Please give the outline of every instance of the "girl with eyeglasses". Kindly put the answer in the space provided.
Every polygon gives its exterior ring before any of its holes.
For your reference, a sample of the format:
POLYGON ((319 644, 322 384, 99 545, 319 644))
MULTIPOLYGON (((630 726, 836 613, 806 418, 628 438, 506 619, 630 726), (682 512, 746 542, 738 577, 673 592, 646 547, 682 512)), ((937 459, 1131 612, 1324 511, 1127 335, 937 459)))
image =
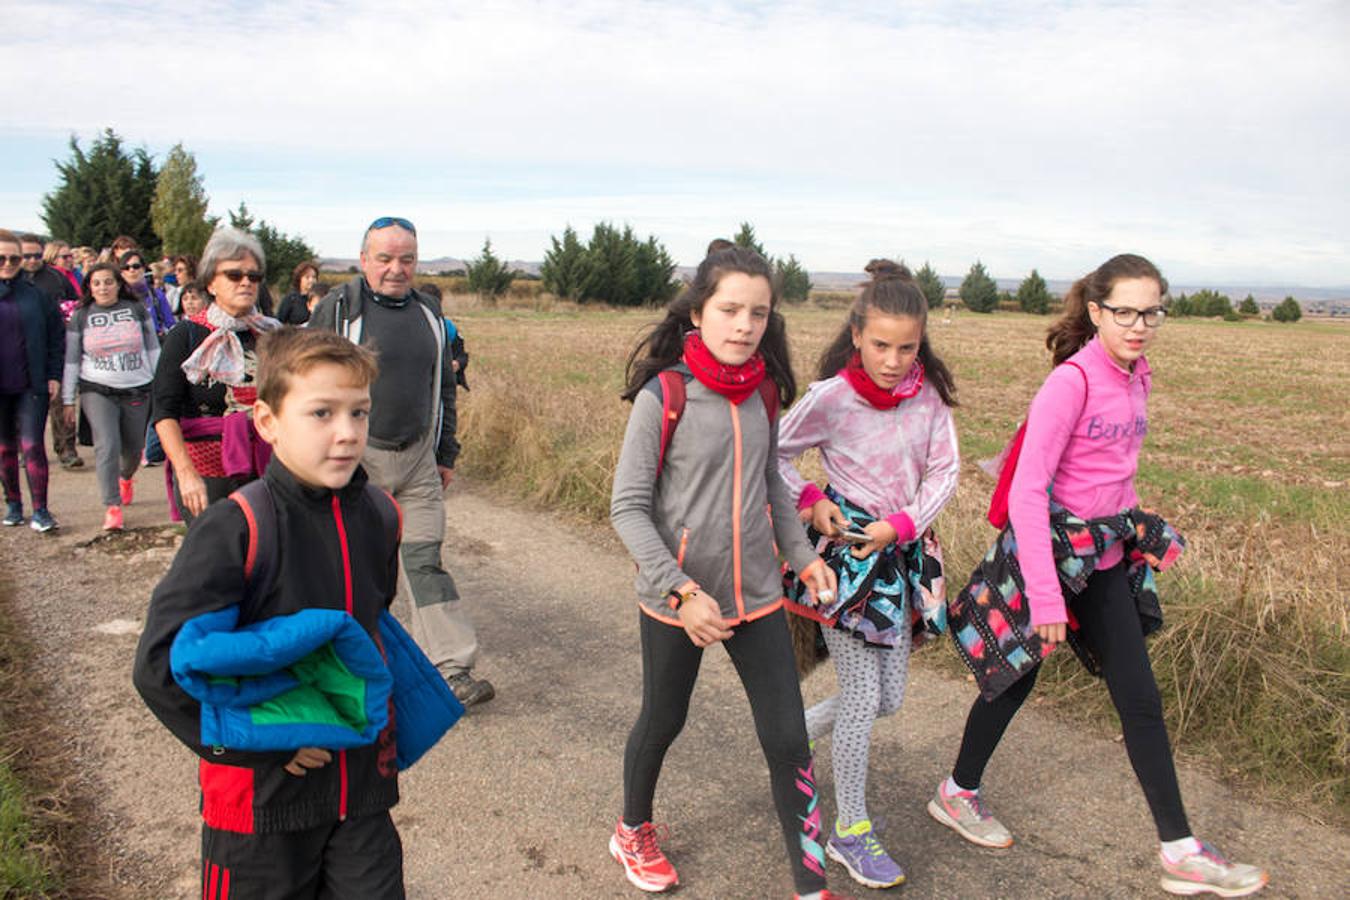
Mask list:
POLYGON ((1134 483, 1140 449, 1147 432, 1151 370, 1145 355, 1164 320, 1167 283, 1152 262, 1133 254, 1115 256, 1074 284, 1046 338, 1055 366, 1032 401, 1016 456, 1005 465, 1006 517, 991 507, 991 522, 1009 522, 948 612, 958 651, 975 674, 982 691, 970 710, 954 768, 927 807, 931 816, 975 845, 1009 847, 1013 836, 985 807, 979 791, 984 770, 1004 732, 1034 686, 1042 658, 1066 640, 1089 670, 1104 677, 1121 722, 1127 752, 1152 814, 1159 839, 1163 889, 1176 895, 1212 892, 1228 898, 1254 893, 1266 885, 1266 873, 1252 866, 1232 863, 1193 836, 1181 799, 1161 702, 1144 638, 1162 623, 1152 571, 1172 564, 1185 542, 1158 516, 1141 509, 1134 483))
POLYGON ((164 294, 158 287, 153 286, 147 278, 148 267, 141 253, 136 250, 131 250, 120 256, 119 265, 123 279, 134 296, 145 304, 153 323, 156 335, 162 340, 164 336, 175 324, 175 318, 164 294))

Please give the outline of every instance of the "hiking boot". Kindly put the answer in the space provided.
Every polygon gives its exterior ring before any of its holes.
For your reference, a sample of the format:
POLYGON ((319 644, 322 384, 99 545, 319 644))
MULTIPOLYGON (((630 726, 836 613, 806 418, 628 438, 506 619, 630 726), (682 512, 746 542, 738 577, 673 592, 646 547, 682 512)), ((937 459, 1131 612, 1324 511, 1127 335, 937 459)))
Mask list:
POLYGON ((905 875, 902 869, 887 853, 876 837, 870 821, 865 820, 852 826, 842 835, 837 831, 827 840, 826 855, 846 868, 853 879, 859 883, 871 888, 889 888, 905 882, 905 875))
POLYGON ((22 502, 16 501, 7 501, 7 511, 3 521, 3 526, 21 526, 25 521, 22 502))
POLYGON ((83 467, 84 463, 83 459, 76 453, 72 452, 60 456, 59 461, 60 465, 64 468, 71 469, 83 467))
POLYGON ((658 845, 658 831, 651 822, 645 822, 635 828, 629 828, 620 821, 609 841, 609 850, 612 857, 624 867, 626 877, 635 887, 648 892, 663 892, 678 884, 678 876, 675 869, 661 851, 658 845))
POLYGON ((954 830, 968 841, 984 847, 1005 848, 1012 845, 1013 839, 1007 829, 984 808, 978 792, 962 791, 949 795, 945 791, 945 779, 938 787, 934 798, 927 803, 927 810, 932 818, 954 830))
POLYGON ((102 527, 104 531, 120 531, 124 529, 124 524, 122 511, 120 507, 115 505, 107 507, 102 527))
POLYGON ((1209 844, 1201 841, 1200 851, 1186 856, 1174 863, 1160 852, 1160 861, 1165 873, 1159 882, 1165 891, 1178 895, 1194 895, 1208 892, 1223 897, 1238 897, 1250 895, 1262 889, 1268 883, 1268 874, 1255 866, 1231 863, 1209 844))
POLYGON ((134 496, 134 483, 132 479, 126 479, 118 478, 119 498, 122 506, 129 505, 133 502, 134 496))
POLYGON ((46 508, 41 508, 33 511, 30 523, 30 527, 35 531, 40 533, 44 533, 60 528, 57 522, 46 508))
POLYGON ((474 679, 469 671, 462 671, 447 678, 447 682, 456 697, 466 709, 479 704, 488 702, 495 697, 495 690, 492 684, 486 679, 474 679))

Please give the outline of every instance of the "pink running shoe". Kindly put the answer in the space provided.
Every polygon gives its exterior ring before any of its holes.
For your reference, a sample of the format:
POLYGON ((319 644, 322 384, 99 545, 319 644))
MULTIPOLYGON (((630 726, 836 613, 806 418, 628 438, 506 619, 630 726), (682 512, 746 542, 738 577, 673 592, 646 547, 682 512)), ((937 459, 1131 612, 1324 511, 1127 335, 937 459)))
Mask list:
POLYGON ((635 828, 628 828, 620 820, 609 842, 609 850, 614 859, 624 866, 626 876, 633 885, 646 892, 663 892, 678 884, 678 876, 675 869, 659 848, 657 828, 650 822, 645 822, 635 828))
POLYGON ((124 529, 124 524, 122 511, 120 506, 109 506, 106 511, 103 526, 103 531, 120 531, 124 529))

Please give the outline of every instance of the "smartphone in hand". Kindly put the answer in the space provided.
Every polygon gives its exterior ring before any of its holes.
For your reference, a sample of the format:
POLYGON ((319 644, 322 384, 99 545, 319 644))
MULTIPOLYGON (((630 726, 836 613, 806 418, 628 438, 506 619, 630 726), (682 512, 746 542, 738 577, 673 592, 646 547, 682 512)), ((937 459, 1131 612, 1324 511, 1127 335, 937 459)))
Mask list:
POLYGON ((872 541, 872 537, 863 531, 851 529, 841 530, 837 535, 838 539, 848 543, 860 545, 868 543, 872 541))

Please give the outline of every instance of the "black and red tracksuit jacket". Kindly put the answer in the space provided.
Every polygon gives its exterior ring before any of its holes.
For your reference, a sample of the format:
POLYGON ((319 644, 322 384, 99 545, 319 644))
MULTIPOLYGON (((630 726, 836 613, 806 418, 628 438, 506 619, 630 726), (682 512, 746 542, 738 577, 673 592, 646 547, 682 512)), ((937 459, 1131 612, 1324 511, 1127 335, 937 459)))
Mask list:
POLYGON ((251 529, 242 508, 232 500, 214 503, 192 525, 168 573, 154 590, 134 663, 133 682, 152 712, 179 740, 201 757, 199 768, 203 818, 208 827, 240 833, 296 831, 387 810, 399 800, 393 718, 373 745, 333 753, 333 762, 298 777, 283 771, 293 752, 257 753, 204 746, 200 740, 200 705, 178 686, 170 671, 170 647, 183 622, 196 616, 240 603, 240 625, 311 608, 345 609, 378 641, 378 615, 389 606, 397 590, 398 543, 391 539, 380 511, 365 492, 366 472, 358 467, 350 483, 340 490, 314 489, 299 483, 274 456, 264 476, 274 499, 277 526, 272 585, 256 597, 245 591, 245 566, 251 529))

